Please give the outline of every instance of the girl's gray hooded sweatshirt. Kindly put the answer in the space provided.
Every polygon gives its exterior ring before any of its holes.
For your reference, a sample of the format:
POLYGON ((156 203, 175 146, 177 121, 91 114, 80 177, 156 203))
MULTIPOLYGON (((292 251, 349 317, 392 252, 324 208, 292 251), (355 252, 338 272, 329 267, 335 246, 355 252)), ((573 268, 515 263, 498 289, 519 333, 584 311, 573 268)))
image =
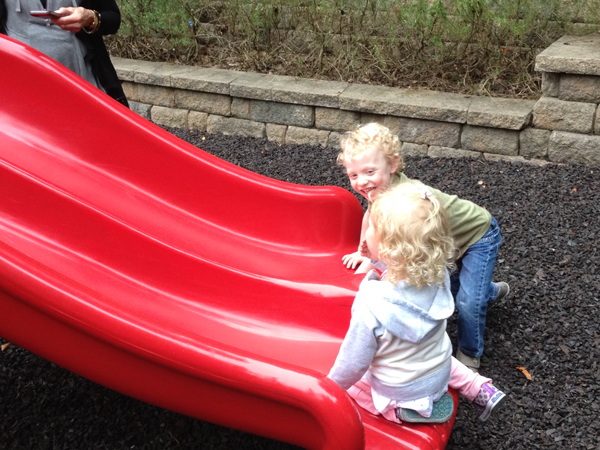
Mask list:
POLYGON ((448 271, 443 286, 425 286, 418 289, 401 281, 395 286, 389 282, 381 280, 375 271, 370 271, 362 282, 353 304, 350 326, 335 362, 328 376, 344 389, 354 385, 366 373, 373 389, 380 394, 392 400, 411 401, 427 397, 446 388, 451 376, 452 345, 446 331, 446 320, 454 312, 454 302, 450 290, 450 283, 448 271))

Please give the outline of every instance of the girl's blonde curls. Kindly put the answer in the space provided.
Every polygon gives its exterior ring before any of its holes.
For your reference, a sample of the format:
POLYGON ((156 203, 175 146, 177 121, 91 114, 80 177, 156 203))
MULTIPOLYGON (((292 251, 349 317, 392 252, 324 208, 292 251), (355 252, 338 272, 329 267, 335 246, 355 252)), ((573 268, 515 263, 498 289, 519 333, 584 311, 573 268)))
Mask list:
POLYGON ((447 214, 437 198, 420 183, 404 183, 379 196, 371 207, 371 222, 379 242, 379 255, 381 260, 386 263, 390 282, 395 284, 401 280, 418 288, 427 285, 439 285, 444 282, 446 269, 453 269, 456 253, 447 214))

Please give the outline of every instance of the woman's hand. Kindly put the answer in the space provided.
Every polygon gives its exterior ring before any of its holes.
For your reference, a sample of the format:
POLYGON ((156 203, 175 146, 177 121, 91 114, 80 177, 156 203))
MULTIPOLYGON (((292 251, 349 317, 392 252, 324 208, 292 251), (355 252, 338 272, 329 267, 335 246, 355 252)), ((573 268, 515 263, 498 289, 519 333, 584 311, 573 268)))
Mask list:
POLYGON ((55 12, 62 15, 61 17, 51 18, 51 21, 65 31, 69 31, 75 33, 79 32, 83 28, 88 27, 94 23, 94 11, 80 7, 75 8, 71 7, 62 7, 55 12))

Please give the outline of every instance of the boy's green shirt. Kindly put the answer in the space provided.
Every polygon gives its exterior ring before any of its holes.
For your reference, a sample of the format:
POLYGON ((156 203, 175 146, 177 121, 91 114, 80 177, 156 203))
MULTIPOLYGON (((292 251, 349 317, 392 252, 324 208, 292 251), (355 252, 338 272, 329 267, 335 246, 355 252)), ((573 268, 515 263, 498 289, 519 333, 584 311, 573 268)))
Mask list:
MULTIPOLYGON (((450 195, 426 185, 439 200, 442 206, 446 209, 456 246, 459 251, 459 258, 463 255, 469 247, 482 238, 489 228, 491 224, 492 216, 488 211, 472 202, 467 200, 461 199, 455 195, 450 195)), ((409 178, 403 173, 393 175, 390 181, 390 187, 402 183, 421 183, 418 181, 409 178)))

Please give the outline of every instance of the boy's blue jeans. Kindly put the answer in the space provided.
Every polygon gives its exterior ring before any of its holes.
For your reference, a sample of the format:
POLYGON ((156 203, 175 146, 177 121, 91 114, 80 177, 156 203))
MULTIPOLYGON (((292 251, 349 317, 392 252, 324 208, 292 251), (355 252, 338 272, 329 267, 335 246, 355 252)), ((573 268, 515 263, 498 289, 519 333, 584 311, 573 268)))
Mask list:
POLYGON ((498 287, 492 281, 493 274, 499 249, 502 239, 496 218, 492 217, 491 225, 486 233, 481 239, 471 246, 457 262, 457 270, 451 275, 451 290, 456 302, 456 306, 458 310, 458 334, 459 348, 464 354, 476 357, 482 356, 484 345, 484 334, 488 304, 496 299, 498 292, 498 287))

